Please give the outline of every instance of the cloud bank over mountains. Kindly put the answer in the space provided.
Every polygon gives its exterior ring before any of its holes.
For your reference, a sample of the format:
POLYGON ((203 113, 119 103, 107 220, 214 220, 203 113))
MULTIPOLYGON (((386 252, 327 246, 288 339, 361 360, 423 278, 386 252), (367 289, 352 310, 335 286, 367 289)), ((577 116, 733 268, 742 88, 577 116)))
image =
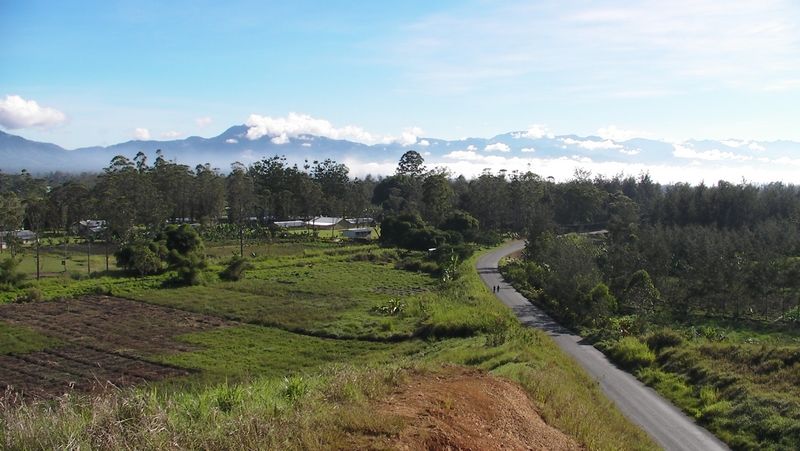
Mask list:
MULTIPOLYGON (((570 179, 578 168, 608 177, 622 174, 636 176, 646 172, 660 182, 714 183, 719 180, 763 182, 780 181, 800 184, 800 143, 788 141, 758 141, 737 139, 672 141, 654 138, 646 133, 625 130, 612 125, 601 128, 593 136, 558 135, 542 123, 488 138, 439 139, 424 135, 419 127, 411 127, 396 135, 376 134, 354 125, 336 126, 329 121, 298 113, 291 113, 284 117, 274 117, 251 114, 244 125, 231 127, 220 135, 208 138, 193 136, 178 140, 182 133, 167 130, 157 135, 166 140, 156 141, 149 129, 140 127, 133 130, 134 140, 105 147, 100 146, 68 150, 52 144, 40 143, 0 132, 0 169, 9 173, 25 169, 32 172, 65 171, 99 171, 116 155, 132 156, 141 151, 151 154, 160 148, 167 158, 192 166, 208 162, 224 171, 234 162, 251 163, 265 157, 284 155, 291 164, 330 158, 348 165, 353 176, 393 174, 401 154, 413 148, 423 155, 429 168, 445 168, 455 175, 477 176, 486 171, 531 171, 543 177, 553 177, 559 180, 570 179)), ((30 111, 42 111, 42 107, 23 101, 30 111)), ((58 118, 52 112, 39 116, 58 118)))
POLYGON ((368 145, 397 143, 407 147, 418 143, 418 137, 423 131, 418 127, 407 128, 397 137, 393 136, 372 134, 358 126, 348 125, 338 128, 325 119, 318 119, 309 115, 290 112, 288 116, 275 118, 256 114, 251 114, 246 122, 248 129, 245 137, 251 140, 256 140, 267 136, 275 144, 286 144, 291 139, 306 135, 320 136, 336 140, 345 140, 368 145))

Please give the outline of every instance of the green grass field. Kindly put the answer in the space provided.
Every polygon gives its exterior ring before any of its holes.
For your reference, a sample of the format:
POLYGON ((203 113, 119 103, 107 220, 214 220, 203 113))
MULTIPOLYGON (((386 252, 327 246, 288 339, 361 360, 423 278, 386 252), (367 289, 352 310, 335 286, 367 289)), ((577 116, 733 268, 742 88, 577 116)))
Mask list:
POLYGON ((21 354, 43 350, 43 349, 55 347, 59 344, 58 340, 48 337, 22 326, 18 326, 0 322, 0 355, 11 354, 21 354))
POLYGON ((367 246, 356 246, 346 250, 333 248, 330 255, 319 256, 314 253, 303 257, 288 257, 277 259, 257 259, 244 280, 237 282, 216 281, 203 286, 185 287, 172 289, 146 288, 120 292, 124 296, 143 301, 200 313, 216 315, 229 319, 315 335, 345 338, 391 339, 411 337, 420 325, 422 318, 421 295, 435 288, 435 280, 426 274, 396 270, 391 263, 378 264, 367 261, 354 260, 354 256, 367 252, 383 252, 367 246), (405 303, 406 309, 399 315, 385 316, 375 310, 393 299, 405 303))
MULTIPOLYGON (((224 258, 213 259, 201 286, 164 289, 165 275, 136 278, 114 274, 91 279, 50 278, 34 285, 49 299, 101 291, 154 304, 235 320, 236 324, 178 336, 179 341, 194 346, 190 351, 144 356, 149 360, 195 370, 190 376, 96 396, 72 395, 54 404, 33 402, 0 406, 0 442, 10 448, 115 448, 123 445, 130 448, 297 449, 343 447, 357 434, 395 435, 401 426, 396 419, 373 415, 371 405, 410 374, 455 364, 478 367, 518 382, 529 393, 547 422, 573 436, 588 449, 655 449, 653 443, 606 400, 596 385, 543 334, 523 328, 481 282, 474 268, 474 258, 463 263, 458 280, 446 284, 426 274, 395 269, 397 251, 380 249, 372 245, 316 244, 312 246, 283 245, 257 253, 253 267, 240 282, 225 282, 216 277, 224 258)), ((54 345, 45 335, 4 325, 0 332, 0 350, 20 354, 54 345)), ((209 248, 212 255, 226 256, 230 243, 221 249, 209 248)))

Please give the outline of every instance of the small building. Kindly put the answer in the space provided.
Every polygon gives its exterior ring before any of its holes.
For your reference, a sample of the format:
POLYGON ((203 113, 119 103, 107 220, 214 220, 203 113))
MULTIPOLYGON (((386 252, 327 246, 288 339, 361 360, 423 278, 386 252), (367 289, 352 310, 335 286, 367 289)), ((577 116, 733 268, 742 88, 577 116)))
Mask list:
POLYGON ((347 229, 342 232, 344 237, 353 240, 371 240, 372 230, 371 228, 353 228, 351 229, 347 229))
POLYGON ((361 218, 346 218, 345 221, 351 226, 358 228, 368 226, 374 226, 374 219, 369 217, 363 217, 361 218))
POLYGON ((10 234, 12 240, 14 240, 19 243, 26 245, 36 242, 36 235, 33 231, 27 230, 17 230, 15 231, 0 231, 0 249, 4 249, 8 248, 7 242, 10 234))
POLYGON ((106 228, 106 220, 90 219, 82 220, 74 224, 72 228, 73 233, 83 236, 97 235, 103 232, 106 228))
POLYGON ((316 230, 319 229, 333 229, 338 228, 349 227, 349 224, 342 218, 335 217, 331 217, 319 216, 321 217, 316 217, 306 222, 306 226, 316 230))
POLYGON ((285 228, 300 228, 306 226, 306 222, 302 220, 289 220, 287 221, 274 221, 273 224, 278 227, 285 228))

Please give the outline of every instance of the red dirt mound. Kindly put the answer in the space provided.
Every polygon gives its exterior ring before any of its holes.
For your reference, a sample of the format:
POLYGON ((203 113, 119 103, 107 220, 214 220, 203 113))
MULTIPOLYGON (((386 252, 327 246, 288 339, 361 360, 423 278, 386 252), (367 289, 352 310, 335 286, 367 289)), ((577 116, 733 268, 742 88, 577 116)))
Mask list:
POLYGON ((448 368, 444 372, 414 376, 408 384, 400 387, 392 395, 377 406, 377 413, 400 416, 406 420, 406 425, 391 443, 382 443, 393 449, 415 450, 581 450, 581 446, 572 438, 545 423, 524 391, 516 384, 478 371, 459 368, 448 368))

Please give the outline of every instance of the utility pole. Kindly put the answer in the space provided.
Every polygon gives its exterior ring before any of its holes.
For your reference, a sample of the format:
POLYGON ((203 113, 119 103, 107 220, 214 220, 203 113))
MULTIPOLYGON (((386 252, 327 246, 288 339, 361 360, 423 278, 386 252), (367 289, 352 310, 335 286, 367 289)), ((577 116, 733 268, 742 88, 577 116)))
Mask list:
POLYGON ((90 277, 91 275, 91 239, 89 235, 87 234, 86 242, 87 244, 87 272, 90 277))
POLYGON ((36 277, 38 281, 40 278, 40 244, 39 233, 37 230, 36 235, 36 277))

